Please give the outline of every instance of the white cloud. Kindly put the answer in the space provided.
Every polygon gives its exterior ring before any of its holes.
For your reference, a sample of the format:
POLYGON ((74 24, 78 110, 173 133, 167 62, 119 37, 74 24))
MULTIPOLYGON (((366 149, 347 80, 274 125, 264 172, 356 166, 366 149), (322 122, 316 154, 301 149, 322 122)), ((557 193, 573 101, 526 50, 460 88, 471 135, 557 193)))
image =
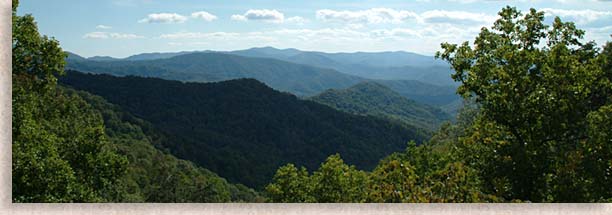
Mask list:
POLYGON ((474 37, 479 32, 479 28, 470 28, 447 26, 441 27, 428 27, 379 29, 371 30, 360 30, 349 28, 332 28, 310 29, 305 28, 297 29, 282 29, 266 31, 240 32, 211 32, 207 33, 201 32, 181 32, 169 34, 162 34, 158 38, 175 40, 196 39, 214 40, 214 39, 230 41, 236 39, 246 39, 265 38, 275 40, 289 39, 290 40, 297 40, 305 42, 326 40, 324 41, 375 41, 389 39, 401 40, 412 39, 435 39, 453 37, 466 40, 470 37, 474 37))
POLYGON ((241 15, 232 15, 231 18, 232 20, 241 21, 247 21, 247 18, 245 16, 241 15))
POLYGON ((199 18, 209 22, 217 19, 217 16, 216 16, 205 11, 199 11, 191 14, 191 17, 194 18, 199 18))
POLYGON ((299 25, 309 22, 309 20, 299 16, 292 16, 294 17, 290 17, 284 20, 285 23, 294 23, 299 25))
POLYGON ((421 23, 447 23, 462 24, 485 23, 491 23, 495 20, 495 16, 489 15, 482 13, 474 13, 462 11, 457 11, 435 10, 426 11, 420 14, 411 11, 401 10, 396 10, 388 8, 372 8, 367 10, 349 11, 339 11, 326 9, 318 10, 316 13, 316 17, 321 20, 328 21, 335 21, 351 23, 367 23, 371 24, 388 23, 392 23, 396 24, 403 23, 408 20, 414 20, 421 23))
POLYGON ((153 13, 155 14, 150 14, 145 18, 138 21, 140 23, 182 23, 186 21, 187 17, 174 13, 153 13))
POLYGON ((170 43, 166 43, 170 46, 190 46, 188 47, 197 46, 208 45, 211 43, 205 42, 191 42, 187 43, 175 42, 168 42, 170 43))
POLYGON ((177 32, 179 33, 164 34, 160 35, 159 38, 168 39, 199 39, 208 38, 221 37, 219 38, 228 37, 236 37, 240 35, 239 33, 216 32, 209 33, 195 32, 194 32, 177 32))
POLYGON ((349 23, 351 24, 347 24, 345 27, 349 29, 363 29, 365 27, 364 24, 356 23, 349 23))
POLYGON ((255 20, 259 20, 277 23, 282 23, 285 19, 284 14, 276 10, 263 9, 259 10, 255 9, 250 9, 242 15, 232 15, 230 19, 240 21, 255 20))
POLYGON ((373 8, 368 10, 348 11, 349 10, 339 11, 327 9, 324 9, 316 11, 316 18, 326 21, 337 21, 353 23, 400 23, 407 19, 413 19, 418 17, 414 12, 402 10, 399 11, 397 10, 386 8, 373 8))
POLYGON ((205 41, 206 45, 200 44, 202 48, 211 49, 236 49, 260 46, 291 47, 308 50, 335 51, 351 51, 396 50, 400 49, 431 54, 439 50, 440 43, 445 42, 458 43, 468 40, 472 40, 480 31, 480 26, 460 26, 449 24, 434 24, 425 26, 417 25, 407 27, 372 29, 356 26, 347 26, 339 28, 321 28, 317 29, 303 28, 287 28, 274 30, 243 32, 182 32, 160 35, 159 39, 165 39, 174 45, 181 44, 187 46, 205 41))
POLYGON ((107 32, 91 32, 84 35, 83 38, 94 39, 107 39, 109 36, 107 32))
MULTIPOLYGON (((496 14, 476 13, 465 11, 432 10, 419 13, 407 11, 377 8, 367 10, 345 11, 323 10, 317 11, 317 20, 345 23, 344 25, 314 29, 304 28, 290 28, 245 32, 180 32, 158 36, 175 45, 181 44, 187 47, 197 44, 203 48, 212 49, 237 49, 260 46, 290 47, 307 50, 333 51, 345 51, 408 50, 420 53, 432 54, 439 50, 441 42, 459 43, 466 41, 473 41, 483 26, 490 27, 497 18, 496 14), (377 26, 372 24, 388 24, 388 23, 405 25, 383 25, 377 26)), ((593 25, 580 27, 586 30, 585 41, 593 39, 599 44, 608 40, 612 27, 605 22, 609 12, 595 11, 588 15, 582 12, 548 9, 549 12, 582 18, 605 26, 593 25)), ((273 20, 278 23, 296 23, 309 20, 299 17, 291 17, 287 18, 283 15, 281 19, 276 16, 269 16, 265 19, 259 16, 259 20, 273 20)), ((245 15, 235 15, 232 19, 245 20, 253 20, 245 15)))
POLYGON ((593 40, 600 46, 605 45, 607 41, 612 41, 612 36, 611 38, 612 32, 612 25, 608 26, 606 26, 595 28, 585 28, 585 40, 593 40))
POLYGON ((421 13, 419 17, 422 22, 429 23, 447 23, 462 24, 481 23, 485 23, 492 24, 496 20, 496 16, 489 15, 482 13, 474 13, 462 11, 457 11, 435 10, 426 11, 421 13))
POLYGON ((110 26, 102 25, 98 25, 97 24, 96 29, 110 29, 113 27, 110 26))
POLYGON ((573 19, 569 21, 574 21, 578 24, 585 24, 596 21, 603 18, 612 18, 612 12, 608 11, 597 11, 588 9, 586 10, 570 10, 558 9, 548 8, 544 8, 540 10, 545 12, 545 16, 549 17, 554 16, 558 16, 562 18, 566 18, 573 19))
POLYGON ((394 28, 392 29, 379 29, 370 31, 371 36, 374 37, 384 38, 395 37, 422 37, 421 33, 417 30, 405 28, 394 28))
POLYGON ((101 32, 97 31, 99 32, 91 32, 84 35, 83 38, 90 39, 135 39, 146 38, 143 36, 132 34, 117 33, 111 32, 101 32))

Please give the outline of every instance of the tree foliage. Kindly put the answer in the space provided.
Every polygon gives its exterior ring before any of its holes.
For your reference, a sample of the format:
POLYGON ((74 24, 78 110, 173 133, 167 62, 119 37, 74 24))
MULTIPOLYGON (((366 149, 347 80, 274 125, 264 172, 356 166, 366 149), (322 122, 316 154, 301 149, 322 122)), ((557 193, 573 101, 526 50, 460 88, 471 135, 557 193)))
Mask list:
POLYGON ((64 55, 56 40, 39 35, 34 18, 30 15, 16 16, 17 1, 13 1, 13 28, 12 53, 13 57, 12 78, 12 102, 13 108, 12 119, 13 157, 12 177, 14 202, 93 202, 108 201, 111 197, 117 180, 125 171, 126 160, 109 147, 100 115, 79 97, 56 88, 56 76, 63 73, 64 55))
POLYGON ((353 166, 346 165, 337 153, 328 157, 321 165, 319 169, 314 171, 311 176, 303 166, 299 170, 292 164, 288 164, 278 169, 272 182, 266 186, 266 191, 270 201, 275 202, 317 202, 321 203, 348 202, 364 202, 367 198, 365 185, 368 181, 367 174, 363 171, 358 170, 353 166))
POLYGON ((126 173, 120 180, 116 188, 116 195, 113 201, 118 202, 255 202, 264 201, 255 191, 242 185, 231 184, 211 171, 200 167, 189 161, 181 160, 170 154, 154 147, 156 140, 166 138, 162 132, 155 130, 151 124, 124 111, 119 107, 109 103, 102 98, 85 92, 67 89, 76 93, 95 109, 100 112, 104 120, 105 131, 112 146, 116 148, 118 153, 127 157, 129 162, 126 173))
POLYGON ((423 151, 431 149, 413 144, 408 147, 406 152, 393 155, 385 159, 371 172, 366 172, 355 169, 355 167, 344 164, 338 154, 330 156, 310 177, 304 168, 298 170, 292 163, 279 168, 273 180, 266 188, 266 193, 271 202, 351 202, 355 203, 364 202, 404 203, 427 202, 465 202, 498 201, 493 197, 479 191, 479 181, 474 171, 460 162, 450 162, 444 159, 438 160, 430 159, 425 156, 434 154, 423 151), (407 159, 413 156, 419 156, 414 159, 407 159))
MULTIPOLYGON (((609 159, 609 151, 593 149, 610 143, 592 136, 591 128, 594 119, 609 114, 603 106, 610 103, 612 86, 609 64, 609 42, 602 53, 594 42, 581 43, 584 32, 570 22, 562 22, 557 16, 551 26, 544 25, 544 13, 531 9, 525 16, 515 8, 506 7, 499 13, 500 17, 491 29, 483 28, 471 47, 467 41, 461 44, 442 44, 443 51, 436 55, 449 62, 455 71, 453 78, 461 84, 457 92, 466 98, 474 98, 482 110, 470 134, 461 141, 468 162, 478 169, 486 182, 485 187, 488 192, 495 193, 507 199, 517 199, 540 202, 553 201, 557 202, 596 201, 610 197, 608 193, 589 188, 598 177, 601 183, 609 183, 603 171, 595 173, 600 176, 595 178, 589 170, 594 163, 584 162, 594 156, 609 159)), ((611 130, 598 130, 596 136, 609 134, 611 130)), ((600 169, 609 164, 598 163, 600 169)))
POLYGON ((179 158, 191 161, 218 174, 233 183, 241 183, 256 189, 262 189, 273 176, 276 169, 283 164, 292 163, 311 169, 315 168, 330 154, 339 153, 343 155, 347 162, 364 169, 373 169, 379 160, 390 153, 402 150, 406 142, 412 140, 420 141, 426 139, 423 134, 399 124, 373 117, 349 114, 315 102, 301 100, 292 95, 276 91, 262 83, 253 79, 239 79, 214 83, 185 83, 155 78, 147 78, 130 76, 126 77, 86 74, 69 70, 59 81, 63 84, 101 96, 110 102, 118 105, 124 110, 152 124, 156 130, 164 133, 167 138, 155 142, 156 146, 166 149, 179 158))

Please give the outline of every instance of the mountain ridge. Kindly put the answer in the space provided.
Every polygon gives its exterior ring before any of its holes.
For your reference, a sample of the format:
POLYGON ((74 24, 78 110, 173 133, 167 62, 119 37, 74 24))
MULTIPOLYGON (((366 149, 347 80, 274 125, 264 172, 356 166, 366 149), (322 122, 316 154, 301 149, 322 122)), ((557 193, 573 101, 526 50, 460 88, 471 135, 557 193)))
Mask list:
POLYGON ((216 173, 234 183, 242 183, 250 187, 261 188, 273 175, 278 166, 291 162, 311 168, 316 168, 330 154, 341 153, 348 162, 364 169, 373 168, 382 157, 405 148, 407 142, 413 140, 420 142, 427 138, 427 134, 421 133, 417 129, 373 117, 349 114, 315 102, 302 100, 291 94, 279 92, 254 79, 239 79, 210 83, 183 82, 131 76, 119 77, 102 74, 87 74, 69 70, 66 76, 60 78, 60 83, 98 95, 138 117, 148 121, 174 141, 162 143, 171 153, 179 158, 192 161, 216 173))
POLYGON ((319 94, 308 99, 351 113, 376 116, 395 120, 399 120, 404 123, 422 128, 430 132, 437 130, 441 123, 451 119, 451 116, 437 108, 408 99, 387 87, 379 83, 370 81, 365 81, 345 89, 338 90, 334 89, 327 90, 319 94))
MULTIPOLYGON (((132 75, 147 77, 156 77, 171 80, 203 82, 210 82, 228 80, 238 78, 255 78, 278 90, 294 93, 299 96, 312 96, 329 89, 344 89, 368 79, 339 72, 331 69, 293 63, 276 59, 260 57, 247 57, 221 53, 210 52, 206 53, 194 53, 175 56, 171 58, 153 60, 131 61, 115 61, 103 62, 86 60, 73 55, 67 58, 67 68, 92 73, 105 73, 119 76, 132 75)), ((460 98, 456 95, 454 87, 439 86, 414 80, 374 80, 409 98, 422 103, 437 106, 447 105, 460 98)))

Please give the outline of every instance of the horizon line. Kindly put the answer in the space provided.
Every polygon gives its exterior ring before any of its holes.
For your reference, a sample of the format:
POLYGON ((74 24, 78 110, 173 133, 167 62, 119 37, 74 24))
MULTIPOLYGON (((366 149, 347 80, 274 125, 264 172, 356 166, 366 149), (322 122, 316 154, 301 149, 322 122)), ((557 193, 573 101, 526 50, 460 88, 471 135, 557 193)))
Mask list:
POLYGON ((142 54, 162 54, 169 53, 192 52, 227 52, 242 51, 246 50, 255 49, 272 48, 278 50, 295 50, 303 52, 317 52, 329 54, 345 54, 368 53, 374 53, 399 52, 415 54, 427 57, 434 57, 434 54, 427 54, 410 51, 404 50, 396 50, 374 51, 356 51, 348 52, 350 51, 329 52, 314 50, 305 50, 294 48, 279 48, 272 46, 258 46, 256 47, 252 47, 244 49, 226 50, 212 50, 208 49, 202 50, 184 50, 180 51, 156 52, 149 52, 133 53, 124 57, 119 57, 108 55, 97 55, 87 56, 79 54, 74 51, 64 49, 63 51, 71 53, 87 59, 95 57, 108 57, 120 60, 123 59, 142 54))

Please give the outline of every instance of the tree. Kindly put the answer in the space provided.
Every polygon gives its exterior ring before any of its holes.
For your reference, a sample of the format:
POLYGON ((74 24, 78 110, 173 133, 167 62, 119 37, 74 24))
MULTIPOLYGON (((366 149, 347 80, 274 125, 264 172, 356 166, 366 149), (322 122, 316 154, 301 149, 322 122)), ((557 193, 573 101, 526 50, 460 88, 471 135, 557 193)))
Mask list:
POLYGON ((462 162, 453 162, 447 164, 444 168, 432 170, 432 172, 425 177, 423 186, 425 190, 425 198, 428 202, 451 203, 456 203, 460 202, 464 203, 488 201, 497 201, 494 196, 486 195, 481 192, 479 188, 479 184, 480 182, 477 176, 471 168, 467 167, 462 162))
POLYGON ((112 201, 117 195, 113 188, 119 178, 125 171, 126 160, 112 149, 107 141, 101 116, 77 95, 65 91, 56 87, 56 76, 63 74, 65 56, 56 40, 39 35, 34 19, 31 15, 17 16, 16 11, 19 1, 13 0, 12 81, 12 99, 13 111, 12 115, 13 161, 12 171, 13 193, 13 202, 91 202, 112 201))
POLYGON ((307 171, 303 166, 299 170, 292 164, 287 164, 277 170, 272 183, 265 187, 270 201, 275 202, 314 202, 313 198, 310 194, 310 190, 311 186, 309 176, 307 171))
POLYGON ((314 173, 310 177, 304 166, 298 170, 293 164, 286 165, 278 169, 274 177, 273 182, 266 186, 266 190, 270 201, 275 202, 317 202, 321 203, 348 202, 365 202, 367 195, 367 188, 368 178, 366 172, 357 170, 354 166, 346 165, 339 155, 335 154, 328 157, 314 173))
MULTIPOLYGON (((483 28, 475 40, 473 49, 466 41, 462 45, 442 43, 443 50, 435 55, 449 62, 454 70, 453 79, 461 83, 458 92, 465 98, 474 98, 481 111, 470 136, 464 139, 462 145, 468 163, 479 170, 481 177, 487 182, 484 186, 489 193, 497 193, 508 199, 517 199, 540 202, 545 201, 592 201, 601 197, 608 198, 587 187, 594 180, 585 177, 589 164, 584 162, 585 151, 593 145, 593 138, 589 137, 589 113, 596 111, 611 101, 609 61, 604 60, 594 42, 581 43, 584 32, 570 22, 562 22, 557 16, 551 26, 543 25, 544 13, 532 9, 523 16, 515 7, 505 7, 499 13, 500 17, 491 29, 483 28)), ((609 154, 608 150, 598 153, 609 154)))
POLYGON ((585 170, 579 173, 585 173, 590 181, 589 188, 592 192, 590 197, 596 201, 603 201, 608 202, 612 201, 612 171, 612 105, 602 106, 597 112, 592 112, 587 116, 589 124, 587 129, 588 131, 588 142, 583 142, 585 170))
POLYGON ((418 185, 419 176, 416 174, 415 169, 409 162, 396 160, 389 160, 391 161, 381 163, 370 175, 370 182, 368 188, 368 202, 382 202, 391 203, 414 202, 424 202, 426 201, 422 193, 422 187, 418 185))
POLYGON ((327 158, 325 162, 321 164, 320 168, 311 175, 312 193, 317 202, 324 203, 330 203, 351 202, 356 203, 365 201, 366 194, 367 176, 365 172, 356 169, 355 166, 350 166, 344 163, 339 154, 335 154, 327 158))

